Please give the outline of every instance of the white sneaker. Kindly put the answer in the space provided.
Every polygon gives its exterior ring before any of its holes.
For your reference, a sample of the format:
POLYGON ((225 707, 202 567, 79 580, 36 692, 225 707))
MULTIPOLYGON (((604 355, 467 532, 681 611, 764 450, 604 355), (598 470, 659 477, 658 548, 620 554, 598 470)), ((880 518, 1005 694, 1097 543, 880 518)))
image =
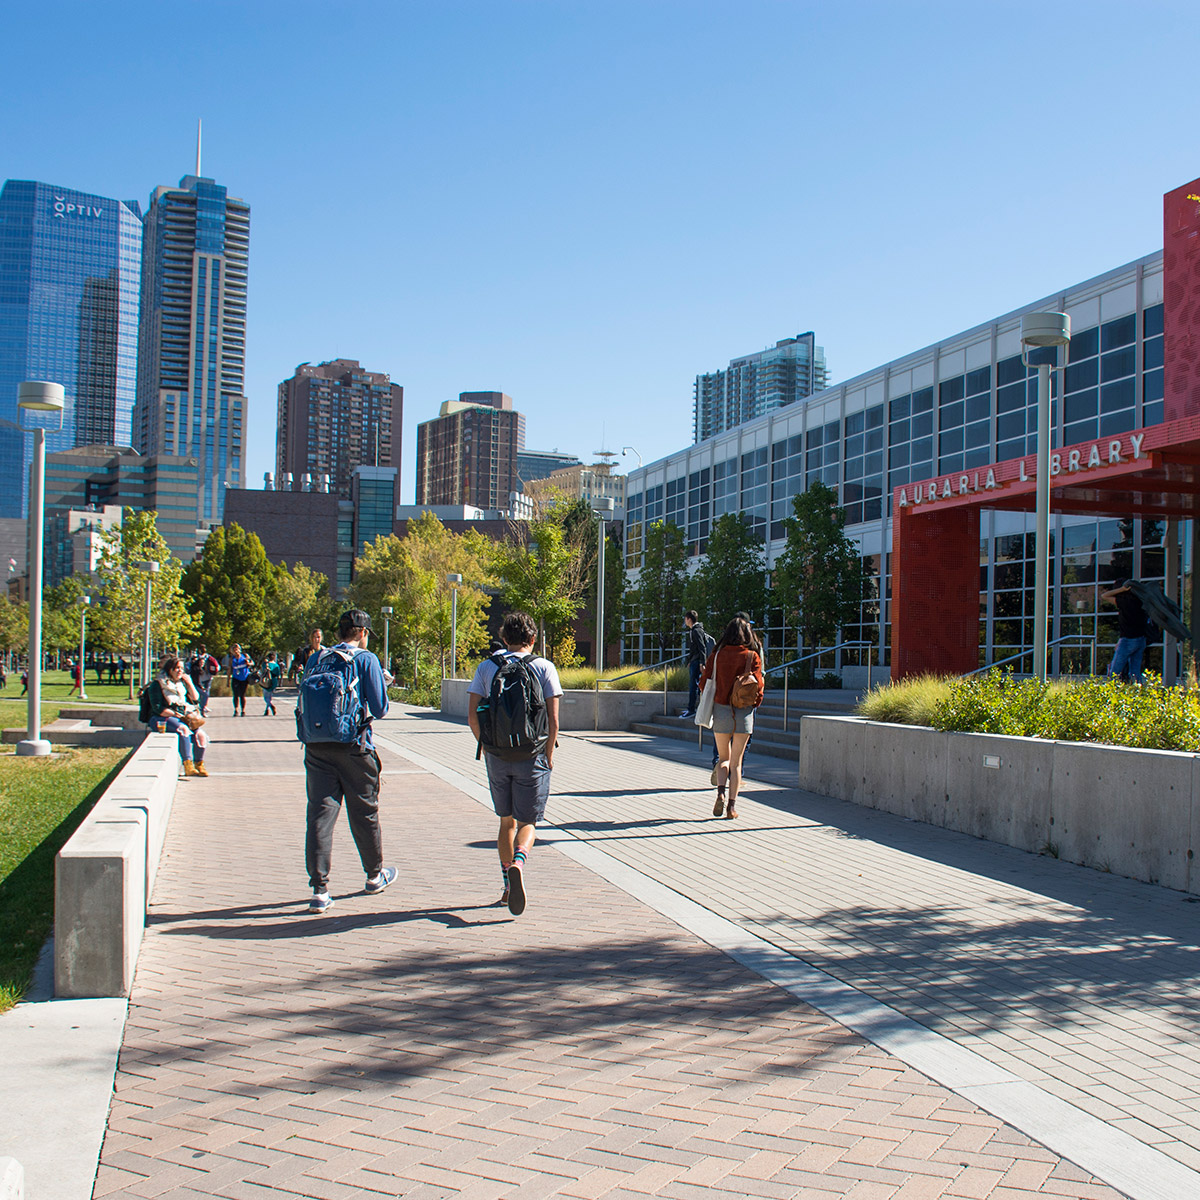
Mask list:
POLYGON ((334 902, 328 893, 318 893, 314 892, 309 904, 308 911, 311 913, 322 913, 326 912, 333 906, 334 902))

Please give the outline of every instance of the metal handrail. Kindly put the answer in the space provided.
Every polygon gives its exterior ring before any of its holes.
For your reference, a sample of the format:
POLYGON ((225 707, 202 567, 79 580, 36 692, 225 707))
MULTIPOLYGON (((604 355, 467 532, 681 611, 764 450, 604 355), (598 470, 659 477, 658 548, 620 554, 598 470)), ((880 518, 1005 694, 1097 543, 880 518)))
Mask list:
POLYGON ((869 640, 854 640, 839 643, 832 647, 824 647, 811 653, 764 671, 764 675, 784 670, 783 719, 783 732, 788 732, 789 684, 788 668, 792 667, 844 648, 866 646, 867 683, 870 687, 871 651, 875 643, 869 640))
MULTIPOLYGON (((1090 673, 1094 676, 1096 672, 1098 639, 1094 637, 1090 638, 1080 635, 1063 635, 1065 636, 1047 642, 1047 649, 1069 643, 1074 646, 1090 646, 1091 653, 1090 673)), ((1032 647, 960 675, 959 678, 967 678, 1005 665, 1011 662, 1022 660, 1035 652, 1032 647)))
POLYGON ((688 658, 689 654, 683 654, 656 664, 652 664, 610 679, 602 679, 598 677, 595 681, 594 727, 597 732, 599 728, 599 695, 601 684, 611 684, 623 679, 646 672, 663 668, 663 714, 666 715, 668 710, 668 678, 669 672, 665 670, 667 666, 688 658))

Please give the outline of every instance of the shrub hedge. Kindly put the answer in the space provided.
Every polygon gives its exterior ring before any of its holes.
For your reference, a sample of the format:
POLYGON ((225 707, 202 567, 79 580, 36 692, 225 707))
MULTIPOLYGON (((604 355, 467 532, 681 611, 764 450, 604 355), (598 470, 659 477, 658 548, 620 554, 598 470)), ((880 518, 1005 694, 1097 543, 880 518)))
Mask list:
POLYGON ((1200 751, 1200 693, 1177 687, 1164 687, 1159 678, 1148 671, 1143 685, 1097 677, 1079 681, 1052 681, 1045 683, 997 670, 965 678, 939 678, 928 676, 872 689, 857 710, 871 720, 927 725, 943 731, 977 732, 1191 752, 1200 751))

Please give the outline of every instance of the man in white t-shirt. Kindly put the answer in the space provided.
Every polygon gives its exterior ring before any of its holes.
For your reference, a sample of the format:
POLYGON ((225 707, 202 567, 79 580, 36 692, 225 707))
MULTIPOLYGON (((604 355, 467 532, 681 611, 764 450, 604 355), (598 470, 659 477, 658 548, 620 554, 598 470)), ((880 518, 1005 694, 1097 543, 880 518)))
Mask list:
MULTIPOLYGON (((532 654, 537 632, 533 619, 521 611, 506 615, 499 636, 508 648, 503 658, 529 658, 528 668, 542 688, 548 724, 547 735, 531 757, 509 758, 484 746, 491 798, 500 823, 497 845, 505 888, 501 900, 515 916, 525 911, 527 859, 535 840, 536 824, 543 817, 549 793, 553 759, 559 725, 559 699, 563 692, 554 664, 532 654)), ((468 690, 468 722, 477 742, 482 737, 477 705, 490 697, 492 682, 500 668, 495 659, 485 659, 479 666, 468 690)))

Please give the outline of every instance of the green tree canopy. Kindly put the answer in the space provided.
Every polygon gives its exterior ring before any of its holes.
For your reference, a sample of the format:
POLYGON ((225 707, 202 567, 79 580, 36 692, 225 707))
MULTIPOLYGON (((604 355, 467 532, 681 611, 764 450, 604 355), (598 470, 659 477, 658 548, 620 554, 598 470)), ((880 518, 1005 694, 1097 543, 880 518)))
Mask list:
POLYGON ((676 525, 659 520, 650 525, 645 534, 645 544, 638 581, 628 594, 628 601, 640 621, 642 630, 657 641, 663 658, 671 657, 668 651, 679 646, 683 628, 687 557, 683 533, 676 525))
POLYGON ((740 611, 746 611, 756 623, 761 623, 768 597, 765 549, 749 518, 742 512, 725 513, 713 523, 708 539, 706 555, 687 585, 688 605, 697 611, 711 634, 718 639, 730 620, 740 611))
POLYGON ((44 647, 78 652, 81 628, 82 595, 91 595, 95 584, 89 575, 71 575, 44 593, 42 627, 42 639, 44 647))
POLYGON ((201 555, 188 566, 184 574, 183 585, 190 602, 199 619, 199 631, 210 652, 223 656, 234 642, 259 654, 268 649, 272 634, 271 619, 277 575, 257 535, 234 523, 212 529, 205 542, 201 555))
POLYGON ((22 651, 28 647, 29 632, 28 627, 28 602, 18 602, 10 600, 7 594, 0 593, 0 650, 5 652, 22 651))
MULTIPOLYGON (((366 546, 357 561, 355 579, 349 591, 349 601, 369 613, 382 632, 381 607, 391 605, 394 611, 390 619, 389 651, 394 661, 413 662, 414 677, 422 661, 447 663, 451 645, 451 611, 453 586, 447 580, 448 574, 462 575, 457 604, 457 652, 460 666, 488 643, 486 623, 491 582, 489 542, 476 532, 456 534, 446 529, 433 513, 426 512, 408 524, 405 538, 385 534, 366 546)), ((382 654, 382 637, 376 639, 376 649, 382 654)))
MULTIPOLYGON (((137 661, 142 643, 147 575, 133 565, 144 560, 159 562, 159 571, 151 576, 151 638, 154 643, 177 647, 195 632, 198 624, 191 614, 182 586, 183 567, 157 530, 154 510, 137 511, 124 508, 121 526, 103 531, 101 558, 97 569, 91 625, 96 644, 137 661)), ((130 693, 132 697, 133 676, 130 672, 130 693)))
POLYGON ((567 508, 555 505, 528 523, 528 542, 520 542, 520 532, 514 527, 511 540, 497 545, 492 556, 496 572, 502 581, 504 603, 509 609, 525 611, 537 623, 544 653, 560 666, 573 665, 577 660, 570 628, 582 605, 580 569, 575 548, 568 539, 566 526, 567 508))
POLYGON ((785 520, 786 546, 776 563, 774 599, 784 613, 786 621, 799 629, 806 646, 813 648, 832 643, 839 628, 858 621, 860 601, 866 586, 859 548, 844 532, 845 511, 837 505, 835 491, 818 482, 793 498, 793 515, 785 520))
POLYGON ((269 641, 283 654, 307 644, 310 630, 318 626, 326 633, 327 642, 336 624, 339 607, 331 597, 328 578, 323 574, 313 570, 300 561, 292 567, 282 564, 275 566, 275 583, 268 602, 269 641))

